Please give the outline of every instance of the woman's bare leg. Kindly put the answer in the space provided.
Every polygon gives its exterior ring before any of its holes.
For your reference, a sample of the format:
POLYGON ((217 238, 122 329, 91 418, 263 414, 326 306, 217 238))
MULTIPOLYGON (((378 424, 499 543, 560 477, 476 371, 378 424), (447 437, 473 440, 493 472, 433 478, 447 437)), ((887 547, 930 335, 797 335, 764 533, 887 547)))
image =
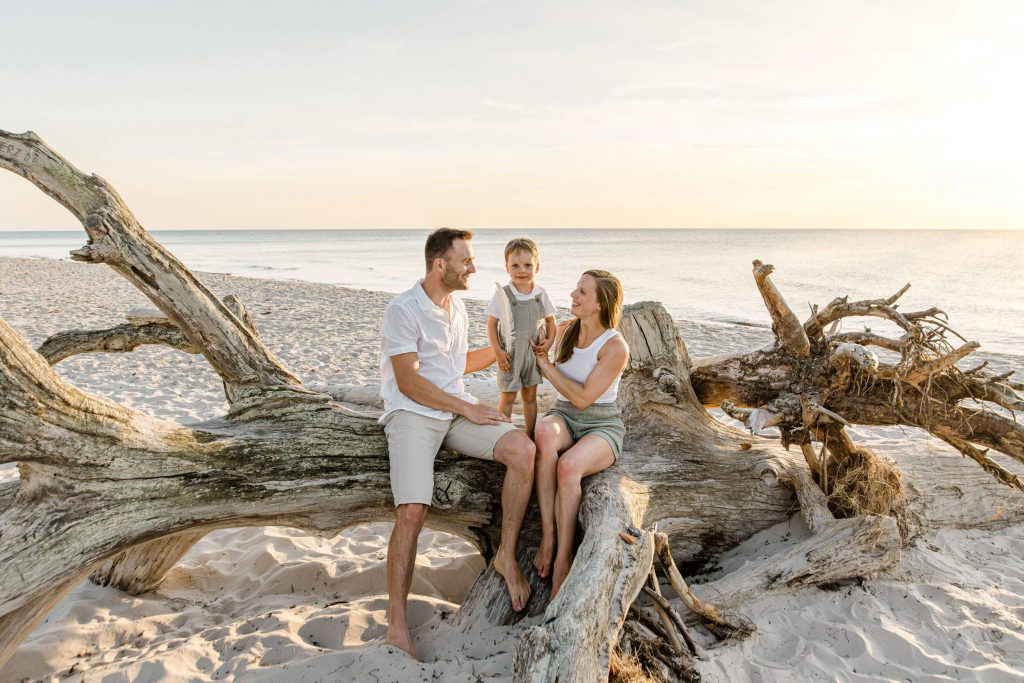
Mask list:
POLYGON ((574 544, 575 531, 581 499, 581 482, 582 478, 606 469, 614 463, 613 451, 609 443, 601 437, 594 435, 587 435, 582 438, 559 458, 556 469, 557 491, 555 509, 557 541, 557 552, 553 566, 551 600, 555 598, 571 567, 574 544))
POLYGON ((549 576, 554 555, 556 532, 555 517, 556 470, 558 462, 558 453, 570 447, 572 442, 563 419, 556 415, 548 415, 543 418, 537 426, 535 437, 536 449, 535 480, 536 492, 541 513, 542 537, 533 562, 538 575, 542 578, 549 576))
POLYGON ((523 413, 525 424, 525 430, 527 435, 532 438, 534 436, 537 414, 537 385, 529 387, 525 387, 521 390, 521 394, 523 405, 523 413))

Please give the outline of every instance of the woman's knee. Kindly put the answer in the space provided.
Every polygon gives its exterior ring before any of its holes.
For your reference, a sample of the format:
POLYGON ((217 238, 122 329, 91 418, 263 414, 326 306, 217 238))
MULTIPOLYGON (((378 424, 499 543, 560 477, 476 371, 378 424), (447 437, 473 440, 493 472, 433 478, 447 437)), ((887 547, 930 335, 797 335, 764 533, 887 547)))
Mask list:
POLYGON ((578 464, 571 458, 563 456, 558 462, 556 470, 556 477, 559 486, 568 485, 578 485, 582 478, 582 471, 578 464))
POLYGON ((552 421, 547 419, 542 419, 535 427, 534 437, 537 447, 538 453, 542 451, 551 451, 556 450, 560 431, 558 425, 552 421))

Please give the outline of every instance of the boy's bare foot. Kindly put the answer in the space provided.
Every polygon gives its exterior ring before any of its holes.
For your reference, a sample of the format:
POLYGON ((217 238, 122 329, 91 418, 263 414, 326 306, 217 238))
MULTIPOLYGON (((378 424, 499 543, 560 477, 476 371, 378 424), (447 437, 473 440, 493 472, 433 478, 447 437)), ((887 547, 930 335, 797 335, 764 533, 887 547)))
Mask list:
POLYGON ((529 599, 531 591, 529 584, 523 575, 518 564, 513 557, 510 561, 497 556, 494 561, 495 570, 504 578, 514 611, 518 612, 524 609, 529 599))
POLYGON ((539 577, 546 578, 550 575, 553 558, 555 541, 553 537, 543 536, 534 557, 533 564, 539 577))
POLYGON ((564 582, 571 568, 571 561, 565 561, 556 559, 553 566, 552 583, 552 588, 550 596, 550 600, 554 600, 561 586, 564 582))
POLYGON ((385 644, 393 646, 407 653, 409 656, 418 661, 412 642, 408 628, 393 628, 389 626, 385 640, 385 644))

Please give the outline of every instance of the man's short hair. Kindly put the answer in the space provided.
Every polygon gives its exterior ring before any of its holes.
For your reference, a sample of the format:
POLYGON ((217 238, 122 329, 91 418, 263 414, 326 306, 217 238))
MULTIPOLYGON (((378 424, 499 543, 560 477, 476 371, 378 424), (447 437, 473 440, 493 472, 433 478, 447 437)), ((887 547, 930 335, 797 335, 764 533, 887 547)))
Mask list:
POLYGON ((449 228, 440 228, 433 231, 427 238, 424 251, 426 268, 427 274, 431 271, 434 260, 438 258, 443 258, 447 255, 455 240, 468 240, 472 239, 473 235, 472 231, 449 228))

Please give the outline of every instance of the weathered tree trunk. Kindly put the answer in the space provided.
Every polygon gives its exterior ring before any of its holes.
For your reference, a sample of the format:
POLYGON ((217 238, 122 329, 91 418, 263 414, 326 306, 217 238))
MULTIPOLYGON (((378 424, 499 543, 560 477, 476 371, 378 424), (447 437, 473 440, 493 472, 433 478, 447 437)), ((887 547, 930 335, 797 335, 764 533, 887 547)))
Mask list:
MULTIPOLYGON (((107 264, 134 284, 166 316, 104 331, 62 333, 36 350, 0 319, 0 461, 19 463, 18 486, 0 489, 0 664, 62 595, 85 576, 131 591, 150 590, 191 545, 212 529, 252 525, 286 525, 330 535, 350 525, 392 519, 385 438, 371 411, 355 411, 332 401, 331 392, 350 402, 356 394, 304 387, 264 345, 240 301, 219 299, 146 232, 107 182, 78 171, 32 133, 15 135, 0 131, 0 166, 24 176, 70 210, 84 224, 89 243, 71 254, 77 260, 107 264), (223 380, 231 410, 222 418, 187 427, 146 415, 80 391, 60 378, 49 366, 72 353, 128 350, 141 343, 160 343, 203 355, 223 380)), ((898 539, 892 519, 875 515, 835 520, 813 478, 827 490, 828 462, 818 463, 810 441, 845 420, 872 423, 926 424, 965 453, 974 441, 1023 458, 1021 430, 994 413, 964 415, 956 402, 936 402, 932 389, 961 387, 965 395, 1019 408, 1018 385, 979 372, 961 374, 944 356, 925 353, 939 343, 919 317, 906 316, 908 339, 894 342, 906 361, 893 368, 878 366, 871 384, 861 386, 870 363, 846 349, 833 349, 823 327, 855 306, 834 302, 801 328, 769 279, 770 267, 758 265, 754 276, 776 323, 777 347, 748 355, 699 363, 691 380, 691 363, 671 319, 658 303, 627 306, 620 327, 632 351, 619 395, 629 436, 618 464, 585 482, 579 556, 557 600, 546 606, 547 592, 527 562, 538 534, 535 519, 525 526, 520 558, 535 590, 526 615, 545 615, 527 628, 515 654, 515 680, 594 680, 607 676, 611 651, 658 555, 689 563, 707 559, 791 515, 795 501, 791 480, 796 482, 813 537, 768 567, 721 580, 736 604, 753 591, 807 585, 875 572, 898 559, 898 539), (783 442, 757 439, 712 419, 702 405, 728 399, 728 409, 755 425, 777 424, 783 431, 783 442), (618 535, 629 527, 640 529, 633 544, 618 535), (784 449, 790 442, 802 445, 799 453, 784 449)), ((496 464, 444 454, 438 459, 430 526, 465 537, 489 560, 499 537, 501 470, 496 464)), ((517 622, 499 578, 491 567, 478 578, 451 629, 517 622)), ((715 611, 686 589, 678 588, 685 604, 707 616, 715 611)), ((631 626, 627 632, 635 643, 647 627, 631 626)), ((851 454, 833 446, 830 457, 838 460, 851 454)), ((970 455, 984 464, 990 460, 975 448, 970 455)))

